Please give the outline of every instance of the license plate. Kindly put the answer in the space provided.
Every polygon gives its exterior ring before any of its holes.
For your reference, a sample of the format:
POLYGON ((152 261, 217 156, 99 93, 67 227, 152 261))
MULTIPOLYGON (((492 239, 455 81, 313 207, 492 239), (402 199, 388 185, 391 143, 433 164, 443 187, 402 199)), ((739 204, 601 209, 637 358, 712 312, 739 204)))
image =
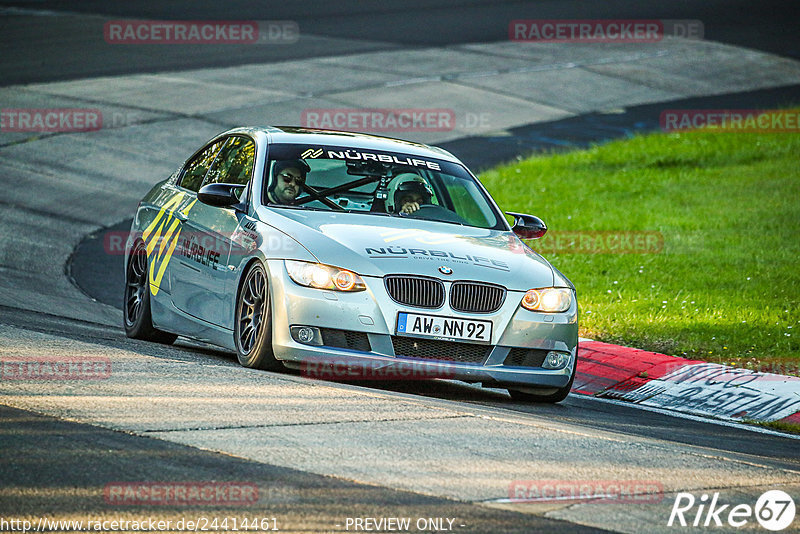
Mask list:
POLYGON ((452 340, 465 340, 482 343, 489 343, 491 339, 492 322, 488 321, 466 319, 401 312, 399 312, 397 323, 397 334, 421 337, 427 337, 452 340))

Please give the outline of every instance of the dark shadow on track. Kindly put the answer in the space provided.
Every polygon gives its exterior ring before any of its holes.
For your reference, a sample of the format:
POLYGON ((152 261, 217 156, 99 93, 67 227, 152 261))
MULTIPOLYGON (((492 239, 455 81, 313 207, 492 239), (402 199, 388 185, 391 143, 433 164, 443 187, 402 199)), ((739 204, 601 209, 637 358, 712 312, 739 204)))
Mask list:
POLYGON ((274 525, 259 522, 262 517, 276 517, 276 530, 298 532, 334 532, 347 516, 382 514, 389 517, 454 517, 463 525, 457 531, 466 533, 509 532, 599 533, 607 531, 534 515, 493 509, 462 502, 358 483, 238 458, 159 440, 62 420, 0 405, 0 470, 2 478, 4 520, 14 517, 125 518, 148 525, 148 521, 191 519, 201 516, 221 523, 224 518, 259 518, 258 529, 231 528, 235 530, 270 530, 274 525), (183 484, 189 489, 203 488, 203 497, 195 496, 196 504, 189 506, 175 493, 149 493, 148 484, 159 486, 161 490, 183 484), (217 483, 230 485, 229 490, 215 491, 217 483))

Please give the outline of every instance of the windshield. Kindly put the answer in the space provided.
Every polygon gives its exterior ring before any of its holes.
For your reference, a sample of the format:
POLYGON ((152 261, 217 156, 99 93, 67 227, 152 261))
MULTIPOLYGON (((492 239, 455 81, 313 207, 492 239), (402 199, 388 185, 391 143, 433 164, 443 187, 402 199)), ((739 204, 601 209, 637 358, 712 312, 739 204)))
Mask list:
POLYGON ((269 159, 265 169, 263 202, 272 206, 359 213, 430 220, 490 229, 505 229, 502 217, 498 214, 477 182, 463 166, 442 160, 402 154, 338 147, 326 147, 286 144, 277 144, 269 146, 269 159))

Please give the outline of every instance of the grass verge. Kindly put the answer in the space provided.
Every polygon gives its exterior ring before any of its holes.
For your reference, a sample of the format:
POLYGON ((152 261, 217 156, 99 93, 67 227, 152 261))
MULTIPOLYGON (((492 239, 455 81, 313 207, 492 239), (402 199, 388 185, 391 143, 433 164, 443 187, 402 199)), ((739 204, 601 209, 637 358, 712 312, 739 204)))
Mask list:
POLYGON ((760 422, 750 423, 766 428, 777 431, 794 434, 800 435, 800 424, 790 422, 776 421, 772 421, 768 422, 760 422))
POLYGON ((480 178, 503 209, 539 215, 549 225, 548 236, 528 243, 571 279, 578 289, 582 336, 668 354, 786 374, 798 374, 800 354, 800 135, 789 133, 745 133, 694 131, 640 136, 574 152, 534 157, 484 172, 480 178))

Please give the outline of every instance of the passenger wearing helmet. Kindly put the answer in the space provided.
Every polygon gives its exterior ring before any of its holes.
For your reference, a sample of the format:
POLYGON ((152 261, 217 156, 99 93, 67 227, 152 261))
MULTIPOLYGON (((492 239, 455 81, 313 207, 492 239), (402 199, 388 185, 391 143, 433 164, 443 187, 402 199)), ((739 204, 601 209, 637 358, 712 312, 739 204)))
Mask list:
POLYGON ((420 209, 421 205, 432 204, 433 192, 429 185, 418 175, 411 173, 406 173, 397 176, 394 180, 396 184, 393 194, 391 197, 393 204, 391 208, 395 213, 408 215, 420 209))
POLYGON ((295 160, 282 160, 276 161, 273 167, 272 178, 270 185, 267 192, 269 201, 276 204, 293 204, 295 200, 302 190, 307 174, 310 170, 309 165, 302 159, 295 160))

